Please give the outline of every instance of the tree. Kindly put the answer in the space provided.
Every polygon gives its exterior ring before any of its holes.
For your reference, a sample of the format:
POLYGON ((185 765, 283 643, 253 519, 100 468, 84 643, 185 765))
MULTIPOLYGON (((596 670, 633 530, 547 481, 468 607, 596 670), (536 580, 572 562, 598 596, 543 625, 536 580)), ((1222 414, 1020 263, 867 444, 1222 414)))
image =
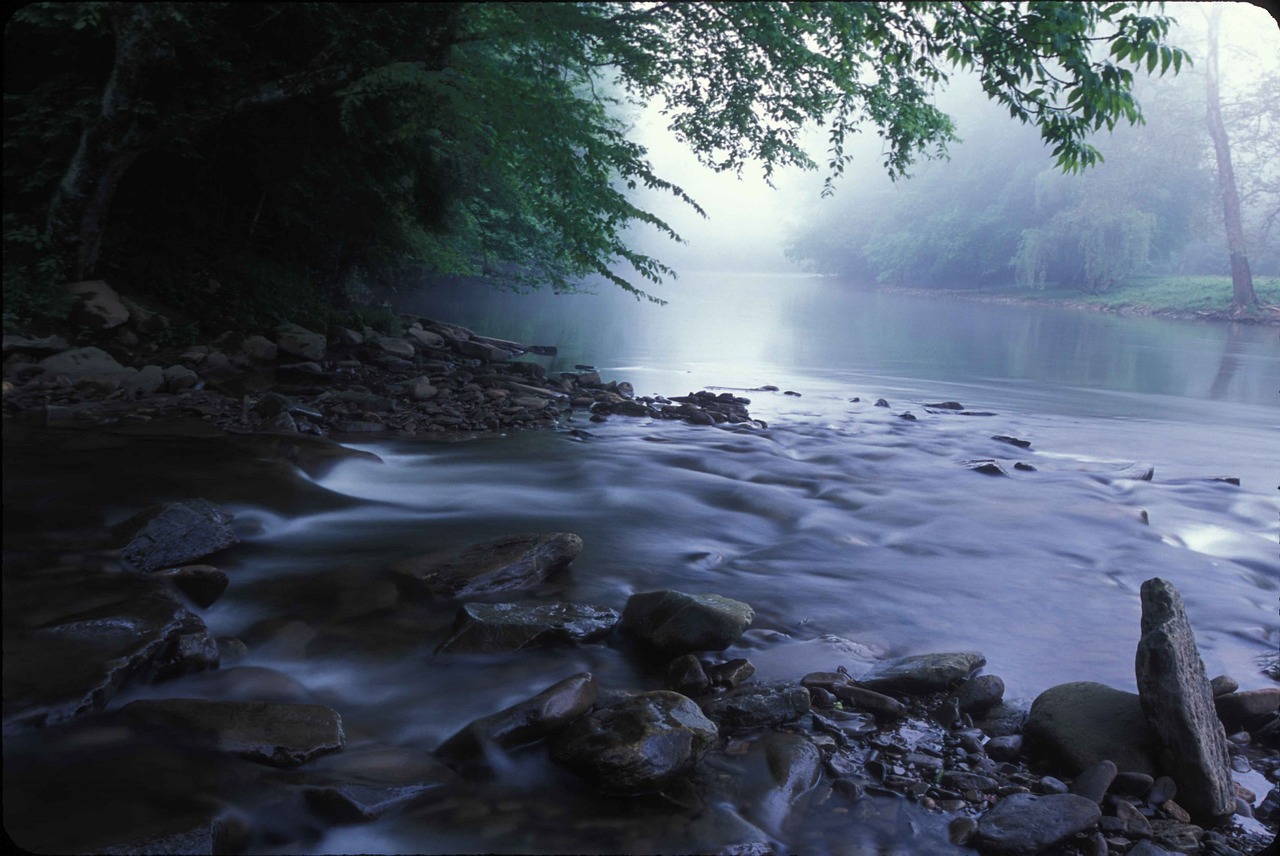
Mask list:
POLYGON ((1208 128, 1214 147, 1230 263, 1233 289, 1231 308, 1232 312, 1242 312, 1257 306, 1247 252, 1240 203, 1232 161, 1229 139, 1223 122, 1221 99, 1219 89, 1219 28, 1222 9, 1214 7, 1206 14, 1209 26, 1206 71, 1206 99, 1208 128))
POLYGON ((955 66, 976 71, 986 94, 1021 122, 1034 124, 1064 170, 1078 170, 1099 160, 1088 134, 1141 116, 1132 95, 1133 69, 1179 69, 1185 54, 1165 42, 1171 20, 1142 3, 620 3, 380 4, 98 3, 35 4, 21 9, 6 30, 6 250, 56 254, 68 276, 80 277, 145 256, 177 253, 153 234, 167 228, 206 272, 243 256, 246 288, 273 289, 258 262, 301 266, 333 296, 354 277, 380 276, 412 264, 564 287, 592 271, 641 296, 619 264, 656 283, 673 272, 658 260, 629 249, 619 237, 629 223, 647 223, 678 240, 667 223, 629 202, 628 190, 643 184, 694 203, 681 189, 658 176, 615 114, 618 99, 658 99, 675 134, 716 170, 817 164, 798 142, 807 122, 827 129, 829 182, 840 176, 849 160, 845 142, 866 126, 882 140, 884 168, 900 177, 915 159, 940 155, 956 135, 933 98, 955 66))

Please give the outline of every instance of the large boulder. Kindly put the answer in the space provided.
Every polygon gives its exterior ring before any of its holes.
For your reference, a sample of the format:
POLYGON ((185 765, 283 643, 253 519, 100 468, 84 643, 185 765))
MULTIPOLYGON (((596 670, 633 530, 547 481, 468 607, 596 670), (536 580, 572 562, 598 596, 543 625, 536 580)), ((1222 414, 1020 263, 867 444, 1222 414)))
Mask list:
POLYGON ((1178 785, 1179 802, 1195 817, 1212 820, 1229 816, 1235 811, 1235 796, 1225 732, 1215 710, 1212 692, 1180 594, 1170 582, 1152 577, 1141 585, 1142 633, 1137 650, 1135 668, 1141 706, 1155 736, 1161 765, 1178 785))
POLYGON ((63 351, 44 358, 37 364, 50 374, 63 374, 73 378, 85 376, 124 376, 132 374, 132 370, 122 365, 106 352, 99 348, 88 346, 63 351))
POLYGON ((590 710, 597 698, 598 686, 592 674, 583 672, 560 681, 532 697, 495 713, 473 721, 446 740, 436 751, 437 758, 452 766, 461 766, 483 759, 490 748, 506 750, 549 737, 590 710))
POLYGON ((980 819, 974 843, 982 853, 997 856, 1031 856, 1056 845, 1076 834, 1094 828, 1101 818, 1101 809, 1092 800, 1073 794, 1056 794, 1041 796, 1020 792, 1004 798, 980 819))
POLYGON ((717 738, 717 729, 692 700, 675 692, 655 691, 630 696, 586 716, 558 736, 552 746, 552 758, 580 774, 591 784, 605 792, 631 794, 658 791, 680 776, 691 771, 717 738))
POLYGON ((216 643, 199 617, 185 608, 158 579, 110 576, 50 571, 45 579, 20 586, 6 583, 3 687, 5 724, 54 724, 105 706, 126 683, 147 681, 215 668, 219 661, 216 643))
POLYGON ((134 701, 121 709, 120 716, 130 725, 154 731, 164 737, 180 742, 230 753, 275 766, 294 767, 319 755, 339 751, 345 746, 345 738, 340 716, 330 708, 316 704, 287 704, 253 701, 223 701, 173 698, 134 701))
POLYGON ((285 323, 278 326, 275 331, 275 342, 280 351, 307 360, 317 361, 324 358, 327 344, 325 335, 307 329, 298 325, 290 323, 285 323))
POLYGON ((1112 760, 1120 770, 1141 772, 1150 775, 1158 774, 1151 732, 1137 695, 1092 682, 1073 682, 1055 686, 1041 693, 1034 701, 1024 727, 1026 736, 1034 749, 1053 758, 1073 776, 1103 760, 1112 760))
POLYGON ((77 299, 73 312, 74 316, 96 330, 112 329, 129 321, 130 314, 120 297, 108 284, 100 280, 70 283, 66 287, 66 291, 77 299))
POLYGON ((780 682, 773 684, 759 684, 744 686, 701 702, 702 711, 723 731, 771 727, 795 720, 809 712, 811 703, 809 691, 805 687, 780 682))
POLYGON ((671 657, 695 651, 722 651, 738 639, 754 619, 754 611, 748 604, 713 594, 689 594, 669 589, 633 594, 624 608, 621 627, 645 645, 671 657))
POLYGON ((981 653, 970 652, 916 655, 885 661, 874 666, 856 682, 860 685, 879 692, 894 691, 910 694, 924 694, 949 690, 961 683, 975 670, 987 662, 981 653))
POLYGON ((539 583, 553 572, 568 565, 582 551, 583 543, 579 536, 569 533, 511 535, 460 548, 435 552, 394 562, 389 566, 403 594, 410 597, 419 596, 454 598, 530 588, 539 583))
POLYGON ((153 506, 135 515, 117 526, 114 531, 122 544, 119 557, 126 564, 140 571, 154 571, 189 564, 240 543, 239 539, 228 525, 233 515, 207 500, 194 499, 153 506))
POLYGON ((488 653, 519 650, 527 647, 575 644, 596 641, 608 635, 619 619, 618 613, 612 609, 586 604, 560 602, 544 604, 530 603, 469 603, 459 608, 451 634, 436 650, 444 652, 488 653))

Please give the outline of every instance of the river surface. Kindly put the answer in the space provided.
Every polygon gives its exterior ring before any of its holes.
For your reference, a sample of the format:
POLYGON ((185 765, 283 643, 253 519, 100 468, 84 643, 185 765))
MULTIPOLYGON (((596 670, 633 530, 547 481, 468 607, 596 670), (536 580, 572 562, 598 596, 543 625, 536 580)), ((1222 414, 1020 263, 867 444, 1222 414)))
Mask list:
MULTIPOLYGON (((434 655, 454 612, 446 605, 386 616, 395 594, 381 570, 394 559, 516 532, 575 531, 587 546, 571 567, 531 597, 622 607, 630 593, 661 588, 724 594, 754 606, 755 626, 725 656, 748 656, 764 678, 792 678, 859 659, 821 637, 853 639, 862 658, 955 650, 981 650, 1011 697, 1029 698, 1057 683, 1088 679, 1133 692, 1142 581, 1164 576, 1182 591, 1209 675, 1232 674, 1247 688, 1269 685, 1256 660, 1280 647, 1277 480, 1280 476, 1280 345, 1275 327, 1229 326, 951 301, 860 291, 808 277, 699 275, 667 291, 673 303, 661 308, 622 295, 485 295, 439 290, 403 300, 398 308, 470 326, 484 334, 559 347, 558 357, 538 359, 554 372, 594 364, 606 380, 630 380, 638 394, 680 395, 705 387, 744 390, 773 384, 779 391, 737 391, 767 428, 697 426, 616 416, 601 424, 577 416, 578 432, 533 432, 448 444, 401 441, 363 443, 383 461, 351 460, 316 478, 225 466, 159 443, 96 454, 89 473, 73 458, 30 463, 25 478, 47 473, 43 503, 65 515, 105 508, 110 523, 157 499, 205 496, 233 510, 244 544, 221 563, 233 579, 225 597, 201 614, 213 632, 250 642, 244 666, 277 669, 341 713, 351 744, 431 750, 465 723, 533 694, 576 671, 592 670, 606 688, 656 687, 620 650, 605 645, 487 657, 434 655), (983 475, 965 464, 995 458, 1009 476, 983 475), (1122 477, 1134 462, 1155 468, 1151 481, 1122 477), (957 400, 974 416, 925 408, 957 400), (1025 450, 991 439, 996 434, 1031 441, 1025 450)), ((365 825, 316 830, 305 852, 686 852, 734 843, 714 822, 670 825, 671 807, 600 805, 534 755, 512 759, 500 792, 450 815, 416 810, 365 825), (549 806, 542 823, 529 820, 529 793, 549 806)), ((831 813, 831 806, 807 806, 788 828, 783 846, 806 852, 964 852, 945 844, 945 824, 920 811, 894 819, 831 813)), ((114 705, 147 695, 225 695, 229 690, 199 676, 126 693, 114 705)), ((262 852, 299 852, 289 841, 262 852)))

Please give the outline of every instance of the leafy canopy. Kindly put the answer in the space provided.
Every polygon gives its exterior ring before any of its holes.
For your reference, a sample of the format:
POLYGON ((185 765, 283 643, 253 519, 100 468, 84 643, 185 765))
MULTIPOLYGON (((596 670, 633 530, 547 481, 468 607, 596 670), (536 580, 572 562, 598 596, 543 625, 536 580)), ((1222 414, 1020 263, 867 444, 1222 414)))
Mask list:
MULTIPOLYGON (((620 117, 629 106, 654 100, 677 136, 713 169, 739 171, 758 161, 768 179, 780 166, 826 167, 828 193, 851 159, 846 144, 864 127, 879 135, 887 173, 902 177, 917 158, 943 156, 956 131, 933 97, 957 68, 978 72, 985 92, 1019 121, 1035 125, 1062 169, 1073 172, 1101 160, 1088 134, 1142 118, 1131 91, 1135 71, 1179 70, 1186 54, 1165 43, 1171 20, 1147 3, 1028 2, 488 3, 413 4, 239 3, 39 3, 22 8, 6 30, 6 134, 6 243, 31 254, 66 246, 80 265, 145 278, 139 260, 181 254, 202 260, 201 276, 235 258, 246 290, 272 288, 264 270, 294 265, 331 294, 408 269, 483 275, 512 284, 564 287, 593 272, 642 297, 626 268, 652 283, 674 273, 658 260, 629 248, 621 238, 628 224, 644 223, 679 241, 669 224, 633 203, 630 191, 642 186, 697 203, 656 172, 620 117), (827 151, 817 159, 800 144, 807 125, 824 128, 827 151), (110 200, 109 216, 99 224, 92 201, 110 200)), ((50 267, 23 263, 28 286, 50 267)))

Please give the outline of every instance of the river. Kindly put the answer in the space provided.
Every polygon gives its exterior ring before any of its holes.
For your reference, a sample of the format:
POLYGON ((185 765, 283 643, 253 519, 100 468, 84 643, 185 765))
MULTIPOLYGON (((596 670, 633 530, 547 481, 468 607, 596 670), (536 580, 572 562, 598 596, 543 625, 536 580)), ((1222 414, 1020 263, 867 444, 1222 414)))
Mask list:
MULTIPOLYGON (((617 648, 597 646, 483 657, 432 655, 453 614, 442 606, 387 620, 383 566, 396 558, 515 532, 571 531, 585 539, 585 551, 537 597, 621 607, 633 592, 662 588, 725 594, 755 607, 754 627, 725 656, 747 656, 767 679, 834 667, 814 640, 830 634, 855 641, 876 657, 954 650, 981 650, 1011 696, 1029 698, 1057 683, 1088 679, 1133 692, 1142 581, 1160 575, 1183 593, 1209 675, 1234 674, 1246 688, 1268 685, 1256 659, 1280 647, 1277 479, 1280 475, 1280 348, 1276 329, 989 305, 856 290, 813 277, 689 275, 662 308, 623 295, 478 295, 439 289, 402 300, 399 308, 471 326, 488 335, 560 347, 556 358, 538 358, 554 372, 592 363, 606 379, 630 381, 638 394, 680 395, 707 386, 749 391, 750 411, 769 427, 716 428, 615 416, 600 424, 577 417, 578 432, 533 432, 453 444, 383 441, 360 444, 383 461, 346 461, 322 476, 273 491, 255 470, 234 470, 159 446, 97 457, 90 484, 73 481, 74 461, 51 462, 46 504, 66 515, 104 505, 115 520, 158 498, 204 495, 233 510, 244 544, 221 563, 233 579, 226 595, 202 615, 214 633, 251 641, 245 665, 279 670, 341 713, 350 741, 429 750, 468 721, 526 697, 575 671, 590 670, 610 689, 654 685, 617 648), (985 475, 965 464, 995 458, 1008 476, 985 475), (1134 462, 1155 468, 1150 481, 1119 477, 1134 462), (997 434, 1031 441, 1027 450, 991 439, 997 434), (959 401, 970 415, 924 407, 959 401)), ((712 849, 733 842, 655 821, 671 809, 601 807, 531 755, 504 772, 503 786, 573 810, 531 822, 521 796, 502 791, 469 815, 415 811, 359 826, 315 830, 305 852, 506 852, 712 849)), ((915 844, 894 843, 897 833, 844 817, 845 828, 814 806, 786 844, 806 852, 964 852, 945 844, 945 826, 922 811, 910 815, 915 844)), ((144 696, 225 692, 202 676, 124 693, 113 706, 144 696)), ((261 847, 262 852, 299 852, 297 840, 261 847)))

